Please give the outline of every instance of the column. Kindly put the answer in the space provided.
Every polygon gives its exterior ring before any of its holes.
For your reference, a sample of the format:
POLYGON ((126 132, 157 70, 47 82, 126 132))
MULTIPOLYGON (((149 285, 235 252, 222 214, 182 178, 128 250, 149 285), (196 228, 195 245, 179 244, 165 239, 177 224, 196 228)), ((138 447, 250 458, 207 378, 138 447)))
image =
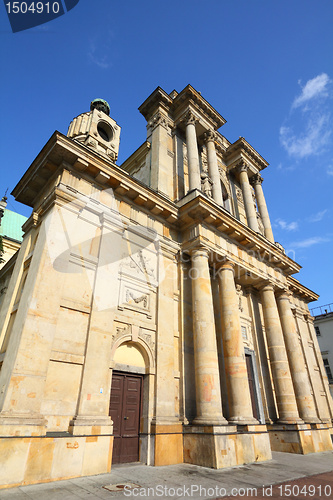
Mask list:
POLYGON ((229 402, 230 423, 244 424, 253 424, 258 423, 253 415, 245 356, 239 316, 238 303, 238 298, 236 292, 234 277, 234 263, 227 261, 220 268, 218 273, 220 290, 221 314, 224 356, 229 402))
POLYGON ((258 173, 251 178, 251 183, 254 187, 258 208, 264 227, 264 233, 267 239, 273 243, 274 243, 274 238, 268 211, 262 187, 263 178, 258 173))
POLYGON ((298 408, 300 416, 306 423, 316 423, 320 422, 317 416, 311 391, 308 376, 305 365, 304 357, 296 328, 295 320, 291 311, 288 293, 285 291, 277 294, 277 302, 285 344, 287 352, 292 379, 298 408))
POLYGON ((242 164, 239 169, 239 178, 241 186, 244 202, 247 219, 248 224, 250 228, 259 233, 259 230, 256 213, 255 206, 253 200, 251 187, 249 182, 248 173, 248 167, 246 164, 242 164))
POLYGON ((189 190, 197 189, 201 191, 201 181, 200 174, 199 157, 195 124, 196 120, 195 116, 190 112, 186 115, 186 135, 187 153, 188 159, 189 181, 189 190))
POLYGON ((278 423, 303 423, 299 416, 288 361, 282 330, 277 307, 274 292, 273 285, 267 284, 261 288, 261 295, 264 318, 265 330, 274 385, 279 415, 278 423))
POLYGON ((223 418, 221 398, 217 348, 212 293, 209 270, 208 257, 209 250, 204 248, 200 248, 192 251, 191 255, 192 267, 191 271, 192 283, 193 331, 196 396, 196 417, 193 422, 194 425, 226 425, 227 421, 223 418))
POLYGON ((209 175, 213 183, 212 190, 213 199, 220 205, 223 206, 223 198, 220 177, 217 161, 216 151, 215 146, 215 133, 211 130, 205 133, 204 138, 206 142, 207 149, 208 169, 209 175))

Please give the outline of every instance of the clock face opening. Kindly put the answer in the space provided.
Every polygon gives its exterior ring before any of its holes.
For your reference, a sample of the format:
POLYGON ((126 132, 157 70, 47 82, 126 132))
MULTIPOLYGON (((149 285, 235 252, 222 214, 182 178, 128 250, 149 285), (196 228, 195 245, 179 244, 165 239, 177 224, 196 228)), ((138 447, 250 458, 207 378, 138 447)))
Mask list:
POLYGON ((109 142, 112 140, 113 136, 113 130, 111 126, 104 122, 99 122, 97 125, 97 130, 100 136, 104 141, 109 142))

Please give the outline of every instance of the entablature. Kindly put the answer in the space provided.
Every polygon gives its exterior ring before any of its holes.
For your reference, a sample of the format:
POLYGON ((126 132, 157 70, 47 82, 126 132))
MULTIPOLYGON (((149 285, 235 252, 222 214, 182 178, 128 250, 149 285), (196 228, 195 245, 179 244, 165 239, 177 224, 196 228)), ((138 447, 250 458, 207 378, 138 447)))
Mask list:
POLYGON ((116 196, 125 197, 132 203, 149 211, 169 223, 176 223, 178 210, 175 204, 161 194, 154 191, 133 177, 127 172, 113 163, 103 159, 88 148, 68 138, 59 132, 55 132, 14 189, 12 193, 17 200, 29 206, 34 207, 42 191, 46 190, 44 198, 47 198, 47 186, 50 180, 50 176, 47 178, 44 172, 52 166, 51 175, 65 169, 70 170, 105 189, 112 188, 116 196))
POLYGON ((307 303, 318 300, 319 296, 319 295, 314 292, 300 283, 297 279, 291 276, 288 276, 287 281, 289 288, 290 291, 302 299, 307 303))
POLYGON ((230 145, 224 153, 223 158, 229 170, 237 168, 240 164, 245 162, 250 168, 249 175, 253 175, 267 167, 270 164, 241 136, 237 141, 230 145))
POLYGON ((255 250, 260 255, 262 259, 280 269, 287 275, 299 272, 301 266, 288 257, 277 247, 260 234, 256 232, 238 220, 225 209, 217 205, 212 201, 203 196, 199 191, 193 191, 177 203, 179 210, 178 224, 183 231, 193 225, 200 223, 204 223, 226 235, 234 240, 246 249, 255 250))

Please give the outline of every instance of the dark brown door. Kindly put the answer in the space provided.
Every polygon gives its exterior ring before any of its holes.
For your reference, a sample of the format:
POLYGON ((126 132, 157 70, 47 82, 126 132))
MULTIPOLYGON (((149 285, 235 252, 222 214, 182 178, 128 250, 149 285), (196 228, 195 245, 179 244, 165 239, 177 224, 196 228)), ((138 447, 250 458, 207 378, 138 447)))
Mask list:
POLYGON ((113 421, 114 442, 112 463, 121 463, 134 462, 139 460, 139 433, 141 404, 142 382, 142 375, 125 374, 118 372, 113 372, 112 380, 110 404, 110 415, 113 421))
POLYGON ((252 361, 252 357, 249 353, 244 356, 246 357, 246 361, 248 377, 249 386, 252 405, 253 415, 258 421, 260 419, 258 410, 256 393, 254 377, 252 361))

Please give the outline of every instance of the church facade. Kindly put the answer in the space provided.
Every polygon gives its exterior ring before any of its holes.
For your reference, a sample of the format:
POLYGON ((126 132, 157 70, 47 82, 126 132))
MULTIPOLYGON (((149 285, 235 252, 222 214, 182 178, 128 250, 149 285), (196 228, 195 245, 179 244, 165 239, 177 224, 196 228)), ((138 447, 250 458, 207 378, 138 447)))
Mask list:
POLYGON ((16 200, 32 207, 32 215, 23 225, 24 237, 19 249, 0 271, 0 483, 3 487, 108 472, 112 463, 139 461, 156 466, 183 462, 217 468, 271 459, 271 450, 300 453, 331 450, 333 406, 308 304, 319 297, 292 276, 301 268, 274 239, 262 186, 261 172, 269 165, 243 137, 231 144, 218 130, 226 121, 190 84, 179 93, 157 88, 138 109, 147 121, 147 139, 120 167, 117 162, 121 127, 111 118, 108 104, 101 99, 91 102, 91 111, 80 115, 71 122, 67 136, 55 131, 12 192, 16 200))

